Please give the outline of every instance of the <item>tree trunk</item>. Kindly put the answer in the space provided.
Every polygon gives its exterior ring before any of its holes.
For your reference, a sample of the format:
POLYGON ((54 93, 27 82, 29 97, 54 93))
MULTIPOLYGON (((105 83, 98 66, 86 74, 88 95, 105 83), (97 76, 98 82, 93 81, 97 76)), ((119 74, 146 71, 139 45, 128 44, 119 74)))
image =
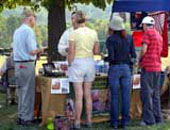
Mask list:
POLYGON ((53 0, 53 1, 51 0, 48 10, 48 62, 55 61, 59 61, 64 60, 64 56, 63 58, 58 52, 58 43, 61 36, 66 27, 65 12, 65 5, 64 0, 53 0))

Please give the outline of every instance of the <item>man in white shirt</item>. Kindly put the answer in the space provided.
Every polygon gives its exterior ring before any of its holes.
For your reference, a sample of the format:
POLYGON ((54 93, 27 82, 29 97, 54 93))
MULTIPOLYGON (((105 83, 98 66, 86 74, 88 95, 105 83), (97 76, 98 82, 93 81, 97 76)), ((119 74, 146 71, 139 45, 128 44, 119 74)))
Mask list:
POLYGON ((68 49, 69 45, 69 37, 71 33, 75 28, 76 30, 76 21, 75 23, 76 19, 76 15, 74 14, 77 12, 73 12, 71 15, 71 17, 72 27, 68 29, 65 31, 64 32, 61 37, 58 44, 58 52, 63 56, 67 56, 68 49))
POLYGON ((38 49, 37 46, 36 37, 33 28, 35 27, 36 23, 36 17, 34 13, 30 10, 26 9, 23 13, 23 17, 22 21, 23 21, 22 25, 17 29, 15 31, 13 37, 13 48, 15 67, 15 71, 16 83, 18 87, 18 117, 17 124, 20 125, 34 125, 34 109, 35 89, 35 62, 37 55, 41 55, 39 54, 43 52, 43 49, 38 49))

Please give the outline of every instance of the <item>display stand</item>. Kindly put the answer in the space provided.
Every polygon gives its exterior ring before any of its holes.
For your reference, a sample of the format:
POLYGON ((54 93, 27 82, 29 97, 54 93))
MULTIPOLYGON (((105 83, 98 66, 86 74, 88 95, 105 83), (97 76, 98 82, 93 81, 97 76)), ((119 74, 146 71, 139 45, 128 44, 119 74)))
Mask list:
MULTIPOLYGON (((65 113, 65 109, 66 99, 71 98, 73 98, 74 94, 72 87, 70 87, 70 94, 51 94, 51 83, 52 77, 37 76, 36 79, 36 93, 35 112, 35 117, 42 118, 42 122, 41 125, 46 125, 49 118, 53 118, 53 120, 56 115, 64 115, 65 113)), ((107 82, 107 76, 97 76, 94 83, 93 84, 92 90, 93 104, 94 104, 93 109, 93 120, 92 118, 93 123, 97 123, 111 120, 109 118, 109 94, 107 82)), ((134 89, 132 92, 131 101, 131 105, 130 114, 132 119, 139 119, 141 116, 141 105, 139 93, 139 89, 134 89)), ((83 114, 82 113, 82 119, 85 119, 83 114)))

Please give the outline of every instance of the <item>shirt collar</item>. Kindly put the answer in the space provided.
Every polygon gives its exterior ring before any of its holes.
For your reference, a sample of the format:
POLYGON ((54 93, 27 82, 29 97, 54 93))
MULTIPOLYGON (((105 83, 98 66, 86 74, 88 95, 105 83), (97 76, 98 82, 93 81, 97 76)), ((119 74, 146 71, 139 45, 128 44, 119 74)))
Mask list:
POLYGON ((21 25, 24 26, 28 28, 32 29, 30 26, 24 23, 21 25))

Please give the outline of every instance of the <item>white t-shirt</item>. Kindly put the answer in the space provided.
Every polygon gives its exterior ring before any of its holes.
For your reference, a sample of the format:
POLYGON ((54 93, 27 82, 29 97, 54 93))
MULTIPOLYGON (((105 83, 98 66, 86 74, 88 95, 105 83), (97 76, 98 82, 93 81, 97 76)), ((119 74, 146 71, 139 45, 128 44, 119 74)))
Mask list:
POLYGON ((69 46, 69 39, 70 35, 73 31, 73 28, 70 28, 66 30, 62 35, 59 41, 58 46, 58 52, 63 56, 67 56, 67 54, 66 50, 69 46))

